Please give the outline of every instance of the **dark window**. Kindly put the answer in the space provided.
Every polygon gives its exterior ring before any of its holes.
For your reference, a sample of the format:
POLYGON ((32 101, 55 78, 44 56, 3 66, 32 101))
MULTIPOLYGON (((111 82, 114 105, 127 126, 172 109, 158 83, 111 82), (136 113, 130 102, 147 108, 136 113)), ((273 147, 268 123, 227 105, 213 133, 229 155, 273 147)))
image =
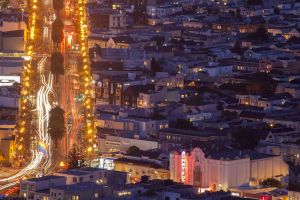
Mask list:
POLYGON ((73 177, 73 183, 77 183, 77 177, 73 177))

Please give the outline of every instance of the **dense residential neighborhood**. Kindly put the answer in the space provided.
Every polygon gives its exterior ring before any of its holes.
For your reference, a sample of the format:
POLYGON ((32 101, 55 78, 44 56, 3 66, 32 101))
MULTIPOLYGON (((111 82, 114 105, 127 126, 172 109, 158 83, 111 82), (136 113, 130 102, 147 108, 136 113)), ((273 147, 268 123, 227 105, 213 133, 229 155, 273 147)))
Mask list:
MULTIPOLYGON (((56 76, 52 92, 57 93, 49 98, 55 106, 61 105, 64 120, 57 120, 51 127, 51 109, 48 129, 51 135, 57 124, 62 123, 64 134, 52 138, 54 146, 41 145, 36 136, 29 136, 29 148, 36 148, 54 161, 49 169, 43 165, 9 182, 6 178, 26 169, 31 160, 17 153, 20 148, 18 140, 22 95, 24 67, 28 61, 28 51, 25 47, 28 41, 32 20, 30 7, 33 0, 0 0, 0 192, 3 198, 45 200, 90 200, 94 199, 113 200, 223 200, 248 199, 271 200, 300 200, 300 1, 296 0, 88 0, 85 5, 87 34, 86 39, 87 57, 78 62, 74 55, 86 48, 74 39, 78 31, 69 19, 73 11, 71 5, 82 0, 64 0, 63 11, 56 11, 43 21, 53 24, 62 16, 64 26, 62 42, 58 45, 55 40, 46 48, 60 50, 65 59, 64 72, 56 76), (85 145, 85 128, 86 115, 93 119, 95 127, 95 143, 85 145), (88 66, 84 62, 89 62, 91 77, 91 86, 87 93, 81 92, 85 74, 76 68, 88 66), (83 109, 87 101, 93 105, 92 115, 83 109), (92 97, 86 101, 89 92, 92 97), (60 93, 60 88, 68 88, 60 93)), ((46 42, 53 31, 46 24, 40 35, 46 42)), ((36 122, 39 114, 32 114, 32 130, 43 125, 36 122)), ((45 0, 45 4, 56 7, 55 1, 45 0)), ((47 87, 46 78, 34 78, 41 82, 47 87)), ((42 59, 37 65, 41 74, 42 59)), ((31 111, 39 111, 39 106, 31 111)), ((43 120, 50 114, 45 113, 43 120)), ((39 59, 47 53, 41 53, 39 59)), ((39 84, 31 86, 37 88, 39 84)))

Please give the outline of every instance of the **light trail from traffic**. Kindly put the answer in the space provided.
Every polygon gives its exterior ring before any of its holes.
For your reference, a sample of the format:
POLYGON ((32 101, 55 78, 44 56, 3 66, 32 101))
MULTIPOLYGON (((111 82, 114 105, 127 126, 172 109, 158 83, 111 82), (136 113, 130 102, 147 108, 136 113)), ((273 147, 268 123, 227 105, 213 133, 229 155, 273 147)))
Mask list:
MULTIPOLYGON (((31 158, 29 164, 18 172, 6 178, 0 179, 0 191, 14 186, 18 184, 20 180, 29 176, 40 176, 44 174, 38 171, 42 169, 47 171, 52 165, 52 160, 51 149, 52 141, 48 131, 49 117, 49 112, 53 106, 57 104, 58 99, 54 100, 50 97, 56 97, 53 88, 53 75, 46 70, 47 57, 42 49, 42 45, 52 44, 51 33, 49 36, 49 28, 44 27, 45 23, 43 19, 47 14, 40 12, 42 7, 46 5, 46 1, 40 0, 28 0, 29 4, 29 19, 28 34, 26 39, 26 43, 24 68, 22 76, 22 88, 20 100, 20 118, 19 118, 16 138, 17 154, 23 159, 29 150, 31 153, 31 158), (33 132, 36 133, 33 137, 34 139, 29 147, 25 140, 32 136, 33 132), (36 123, 37 127, 36 130, 31 130, 31 126, 32 122, 36 123), (37 117, 32 121, 32 114, 37 117), (36 84, 39 86, 38 89, 34 89, 36 84), (40 149, 40 145, 46 149, 40 149), (34 76, 39 73, 39 77, 34 76)), ((73 124, 70 135, 72 144, 74 142, 76 133, 80 127, 78 113, 84 113, 84 138, 83 138, 85 150, 96 149, 97 140, 94 119, 93 92, 92 85, 92 78, 90 70, 87 38, 88 36, 86 13, 85 6, 87 0, 75 0, 72 5, 76 7, 74 10, 76 11, 74 25, 79 29, 74 29, 76 32, 77 40, 73 42, 80 46, 78 55, 80 68, 78 69, 81 83, 81 92, 83 96, 83 111, 75 104, 73 92, 69 91, 72 95, 70 100, 72 111, 73 124)))
POLYGON ((36 170, 40 167, 47 171, 50 167, 52 162, 51 155, 51 145, 52 143, 51 138, 48 132, 49 117, 49 113, 52 107, 53 107, 50 103, 49 99, 50 95, 54 95, 53 86, 53 74, 49 73, 47 81, 43 72, 47 58, 45 55, 38 64, 38 68, 40 72, 40 74, 42 85, 39 90, 37 95, 37 99, 36 108, 38 118, 37 143, 41 142, 47 146, 46 152, 41 152, 38 147, 34 148, 31 152, 33 156, 29 164, 23 169, 14 175, 4 179, 0 179, 0 183, 4 181, 4 183, 9 181, 13 182, 0 186, 0 191, 8 188, 18 184, 18 181, 29 175, 34 173, 38 176, 42 175, 42 173, 36 173, 36 170))

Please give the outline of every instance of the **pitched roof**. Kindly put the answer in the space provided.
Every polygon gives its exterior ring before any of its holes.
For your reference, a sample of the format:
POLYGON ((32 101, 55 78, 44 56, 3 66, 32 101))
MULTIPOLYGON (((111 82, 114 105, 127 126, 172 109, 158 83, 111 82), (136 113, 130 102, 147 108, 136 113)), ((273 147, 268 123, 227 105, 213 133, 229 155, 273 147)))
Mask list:
POLYGON ((137 43, 136 39, 135 41, 131 36, 116 36, 118 37, 114 37, 112 38, 114 42, 119 43, 137 43))
POLYGON ((246 111, 242 111, 240 115, 240 118, 245 118, 258 119, 262 119, 264 118, 266 114, 261 112, 246 111))

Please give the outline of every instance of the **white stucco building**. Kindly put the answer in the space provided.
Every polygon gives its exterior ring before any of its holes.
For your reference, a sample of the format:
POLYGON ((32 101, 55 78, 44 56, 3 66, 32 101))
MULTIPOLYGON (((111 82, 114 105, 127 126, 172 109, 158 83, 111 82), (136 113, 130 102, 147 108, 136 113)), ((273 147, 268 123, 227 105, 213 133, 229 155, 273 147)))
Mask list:
POLYGON ((206 156, 200 148, 195 148, 191 151, 173 152, 170 155, 170 178, 176 182, 181 182, 201 188, 209 188, 212 190, 223 190, 227 191, 228 189, 237 187, 243 184, 256 182, 257 183, 268 178, 278 178, 288 175, 288 165, 282 160, 281 156, 259 153, 252 151, 236 151, 212 153, 206 156))

